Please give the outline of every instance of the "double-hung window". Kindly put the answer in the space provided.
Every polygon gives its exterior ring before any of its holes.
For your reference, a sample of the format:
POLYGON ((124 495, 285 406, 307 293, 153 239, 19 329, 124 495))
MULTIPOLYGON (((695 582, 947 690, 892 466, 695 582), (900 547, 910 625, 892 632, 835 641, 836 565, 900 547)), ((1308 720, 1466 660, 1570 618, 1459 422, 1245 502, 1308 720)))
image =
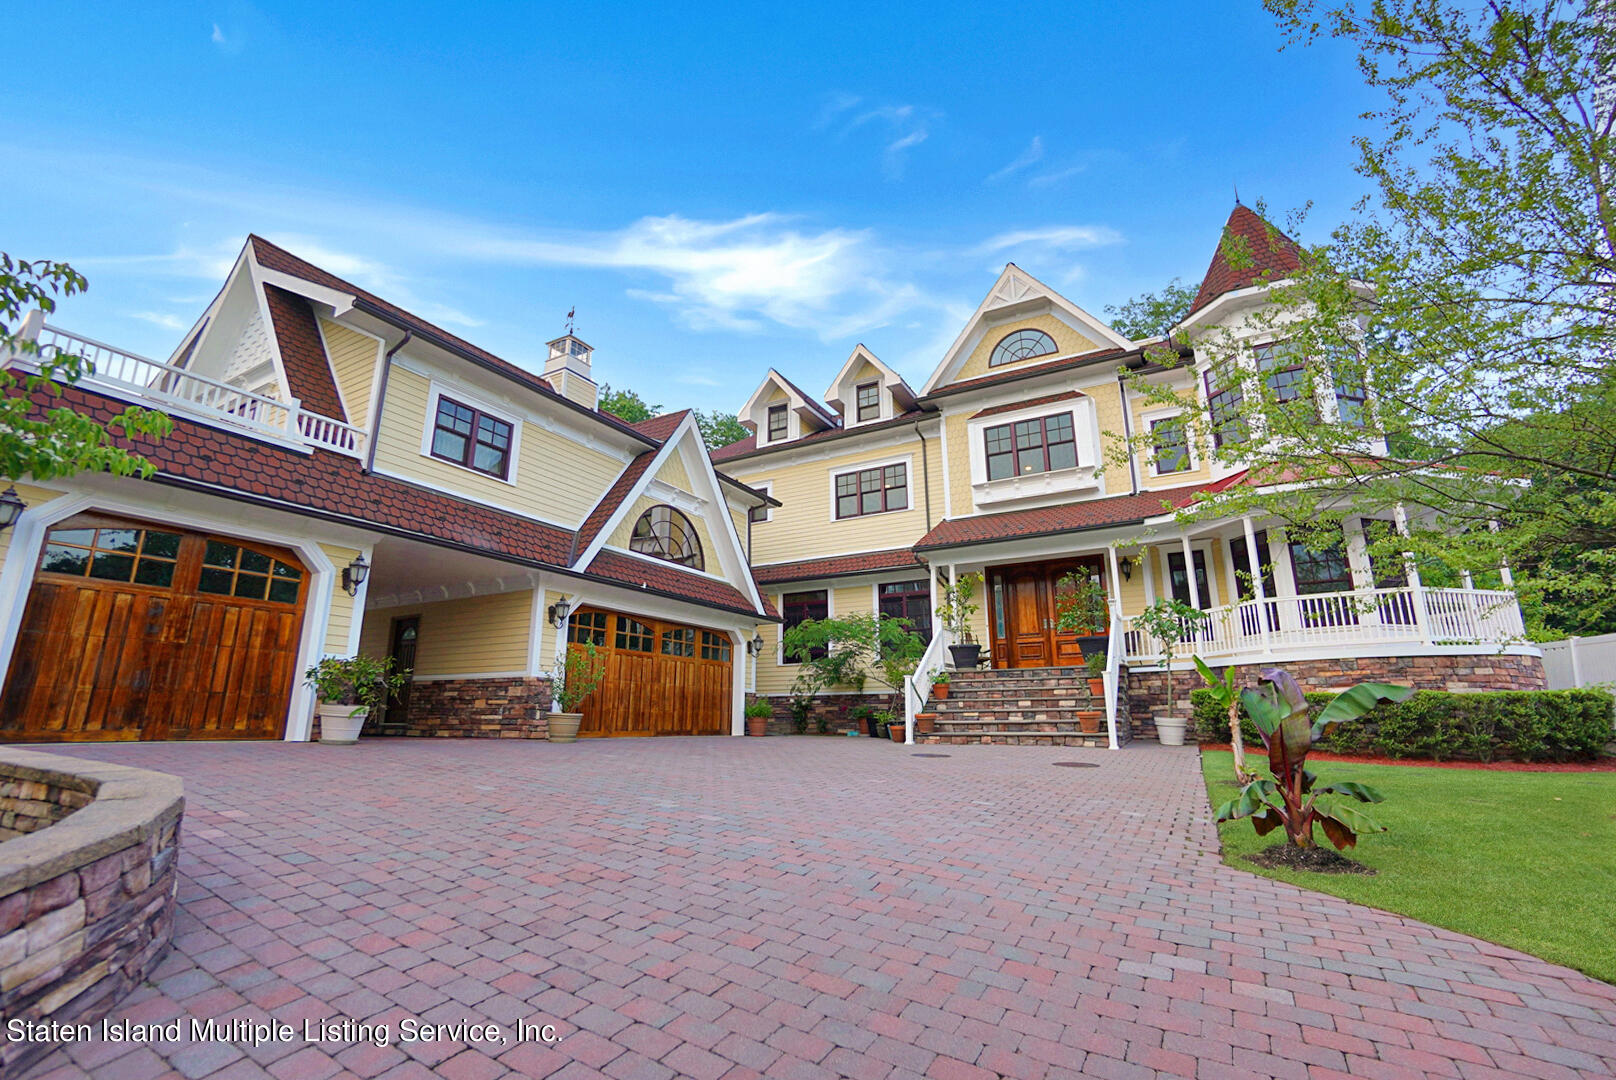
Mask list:
POLYGON ((907 464, 899 463, 835 475, 836 518, 840 519, 908 509, 907 464))
POLYGON ((1180 415, 1155 420, 1150 423, 1150 429, 1154 460, 1154 467, 1156 475, 1164 475, 1188 471, 1192 466, 1185 418, 1180 415))
POLYGON ((1240 412, 1243 399, 1241 385, 1241 374, 1238 366, 1231 361, 1212 368, 1205 376, 1207 397, 1214 444, 1219 447, 1243 443, 1247 437, 1247 425, 1240 412))
POLYGON ((859 385, 856 389, 856 414, 858 423, 880 419, 880 396, 879 385, 876 381, 859 385))
POLYGON ((1340 422, 1351 427, 1364 428, 1367 423, 1367 393, 1361 372, 1346 371, 1337 366, 1334 379, 1334 390, 1340 422))
POLYGON ((508 479, 513 425, 470 406, 440 395, 430 444, 432 456, 502 479, 508 479))
POLYGON ((788 408, 786 404, 777 404, 769 407, 767 414, 767 435, 769 443, 785 439, 788 434, 788 408))
POLYGON ((984 433, 988 480, 996 480, 1018 475, 1027 475, 1077 467, 1077 455, 1072 412, 1066 412, 987 428, 984 433))
POLYGON ((910 630, 929 643, 932 637, 929 584, 925 579, 881 584, 878 588, 878 611, 883 616, 908 619, 910 630))
MULTIPOLYGON (((780 611, 783 618, 783 630, 787 631, 808 620, 822 620, 828 617, 828 593, 825 589, 783 594, 781 598, 780 611)), ((808 659, 821 659, 828 653, 822 646, 808 650, 808 659)), ((788 663, 801 663, 804 657, 785 657, 788 663)))
POLYGON ((1286 406, 1297 403, 1298 416, 1311 422, 1318 422, 1318 412, 1310 387, 1305 361, 1288 342, 1276 342, 1256 346, 1254 350, 1258 372, 1268 393, 1276 404, 1286 406))

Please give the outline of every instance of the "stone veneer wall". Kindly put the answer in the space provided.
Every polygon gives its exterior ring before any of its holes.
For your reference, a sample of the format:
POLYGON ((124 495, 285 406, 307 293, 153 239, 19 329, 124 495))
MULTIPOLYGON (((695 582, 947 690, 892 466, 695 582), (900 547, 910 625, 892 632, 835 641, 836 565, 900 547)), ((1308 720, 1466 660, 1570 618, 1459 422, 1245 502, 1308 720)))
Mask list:
MULTIPOLYGON (((829 733, 839 735, 852 730, 862 730, 861 724, 850 716, 851 712, 860 706, 868 706, 874 710, 891 709, 901 717, 901 709, 893 703, 901 701, 900 695, 893 693, 826 694, 815 698, 808 718, 806 734, 818 734, 818 720, 825 719, 829 733)), ((767 727, 770 735, 790 735, 796 733, 790 706, 792 698, 784 695, 748 695, 748 701, 761 700, 770 704, 774 711, 767 727)))
MULTIPOLYGON (((0 786, 18 793, 7 798, 27 805, 27 820, 41 823, 25 833, 15 830, 0 845, 0 1018, 26 1022, 94 1023, 107 1014, 128 991, 146 979, 172 940, 183 795, 179 778, 144 770, 0 747, 0 786), (53 805, 64 809, 44 825, 53 805)), ((51 1040, 7 1038, 0 1046, 0 1077, 16 1076, 55 1047, 51 1040)))
POLYGON ((508 677, 459 680, 435 680, 416 682, 411 685, 406 734, 410 736, 443 737, 547 739, 551 700, 549 679, 508 677))
POLYGON ((31 833, 55 823, 93 801, 94 789, 90 783, 74 777, 65 777, 59 782, 28 779, 23 776, 0 774, 0 842, 31 833))
MULTIPOLYGON (((1338 689, 1366 681, 1386 682, 1426 689, 1458 692, 1546 690, 1546 675, 1540 658, 1510 654, 1368 657, 1276 662, 1308 691, 1338 689)), ((1156 739, 1153 713, 1164 712, 1167 705, 1166 680, 1162 671, 1132 673, 1129 678, 1132 719, 1135 736, 1156 739)), ((1204 684, 1194 670, 1174 672, 1173 695, 1181 712, 1190 691, 1204 684)), ((1246 665, 1252 679, 1256 679, 1256 665, 1246 665)), ((1187 733, 1187 740, 1195 740, 1193 726, 1187 733)))

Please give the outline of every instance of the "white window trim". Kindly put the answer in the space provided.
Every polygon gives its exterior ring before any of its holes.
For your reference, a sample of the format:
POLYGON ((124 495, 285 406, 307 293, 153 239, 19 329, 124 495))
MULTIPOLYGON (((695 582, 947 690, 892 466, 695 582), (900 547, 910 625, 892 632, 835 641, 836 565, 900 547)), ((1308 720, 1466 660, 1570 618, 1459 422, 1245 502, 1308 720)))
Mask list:
MULTIPOLYGON (((748 520, 751 525, 760 524, 772 521, 774 507, 768 503, 764 503, 761 508, 764 514, 763 518, 751 518, 752 507, 748 507, 748 520)), ((750 487, 772 497, 772 490, 773 480, 767 481, 751 481, 747 482, 750 487)))
POLYGON ((491 481, 516 487, 523 424, 521 418, 498 407, 490 405, 483 399, 474 394, 463 392, 459 387, 443 385, 433 379, 429 384, 429 391, 421 443, 421 455, 431 460, 491 481), (509 469, 503 478, 436 456, 431 447, 440 398, 445 396, 511 425, 512 435, 508 455, 509 469))
POLYGON ((913 455, 907 454, 888 458, 835 467, 828 471, 829 520, 833 523, 854 522, 910 512, 915 509, 913 455), (836 481, 838 477, 902 463, 906 468, 906 479, 907 505, 903 510, 885 510, 870 514, 860 514, 847 517, 838 517, 836 513, 836 481))
POLYGON ((775 661, 776 667, 801 667, 800 662, 788 662, 784 660, 783 651, 784 618, 783 613, 783 597, 788 593, 824 591, 826 595, 826 619, 835 618, 835 589, 828 584, 818 588, 810 584, 800 587, 783 587, 773 596, 776 607, 782 616, 782 621, 775 624, 776 640, 775 661))
POLYGON ((915 573, 906 572, 881 575, 870 583, 870 610, 876 613, 880 612, 880 590, 883 585, 921 581, 927 585, 927 593, 932 610, 933 622, 933 630, 935 634, 935 584, 924 567, 914 567, 915 573))
POLYGON ((972 419, 966 424, 973 500, 977 507, 1057 494, 1099 490, 1098 427, 1094 400, 1085 394, 1067 403, 1049 403, 972 419), (1059 415, 1064 412, 1072 416, 1077 463, 1075 467, 1025 475, 1014 474, 994 480, 988 480, 984 434, 987 429, 1026 420, 1059 415))
POLYGON ((879 377, 873 380, 866 380, 862 383, 854 382, 851 386, 851 395, 849 417, 844 422, 847 428, 874 425, 890 418, 896 414, 890 390, 883 379, 879 377), (865 420, 858 419, 858 407, 857 396, 859 386, 875 384, 877 391, 877 415, 873 419, 865 420))
POLYGON ((789 400, 782 402, 775 402, 764 405, 761 428, 762 435, 760 445, 777 445, 791 441, 798 436, 799 419, 789 400), (778 438, 771 437, 769 426, 769 411, 776 407, 785 407, 787 421, 785 434, 778 438))
MULTIPOLYGON (((1191 540, 1191 551, 1204 554, 1209 596, 1201 596, 1204 611, 1222 605, 1216 570, 1216 546, 1213 539, 1191 540)), ((1182 556, 1182 545, 1172 542, 1163 542, 1156 548, 1160 555, 1162 595, 1167 598, 1173 596, 1170 570, 1171 556, 1175 554, 1182 556)), ((1270 539, 1270 550, 1272 550, 1272 539, 1270 539)))
POLYGON ((1140 415, 1140 419, 1150 440, 1148 463, 1149 477, 1154 478, 1171 478, 1180 477, 1196 472, 1200 467, 1199 457, 1196 452, 1193 434, 1186 425, 1185 438, 1188 454, 1188 465, 1183 469, 1165 472, 1159 470, 1154 447, 1153 427, 1156 423, 1185 416, 1185 410, 1181 407, 1168 407, 1143 411, 1140 415))

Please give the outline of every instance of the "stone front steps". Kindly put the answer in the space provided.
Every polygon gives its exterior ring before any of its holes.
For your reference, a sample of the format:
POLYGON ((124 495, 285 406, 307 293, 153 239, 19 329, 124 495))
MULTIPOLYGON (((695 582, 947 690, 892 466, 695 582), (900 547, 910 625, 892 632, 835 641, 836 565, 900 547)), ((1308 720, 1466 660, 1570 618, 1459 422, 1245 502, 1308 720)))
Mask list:
MULTIPOLYGON (((1103 698, 1091 695, 1082 668, 1054 667, 992 671, 953 672, 947 699, 929 701, 926 711, 937 715, 934 732, 916 736, 916 742, 931 745, 993 744, 997 745, 1108 746, 1103 698), (1083 731, 1085 719, 1098 730, 1091 732, 1083 731)), ((1126 722, 1119 716, 1119 741, 1127 740, 1126 722)))

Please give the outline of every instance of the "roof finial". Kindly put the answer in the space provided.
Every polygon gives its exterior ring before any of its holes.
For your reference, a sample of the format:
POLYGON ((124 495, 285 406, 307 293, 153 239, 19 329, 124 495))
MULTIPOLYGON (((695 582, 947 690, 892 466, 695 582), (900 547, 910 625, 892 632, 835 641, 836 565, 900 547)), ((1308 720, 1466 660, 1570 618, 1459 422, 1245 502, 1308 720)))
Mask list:
POLYGON ((565 334, 569 336, 574 335, 574 321, 576 309, 575 304, 568 312, 566 316, 565 334))
POLYGON ((1238 192, 1238 184, 1234 183, 1234 190, 1235 202, 1237 206, 1243 205, 1238 192))

